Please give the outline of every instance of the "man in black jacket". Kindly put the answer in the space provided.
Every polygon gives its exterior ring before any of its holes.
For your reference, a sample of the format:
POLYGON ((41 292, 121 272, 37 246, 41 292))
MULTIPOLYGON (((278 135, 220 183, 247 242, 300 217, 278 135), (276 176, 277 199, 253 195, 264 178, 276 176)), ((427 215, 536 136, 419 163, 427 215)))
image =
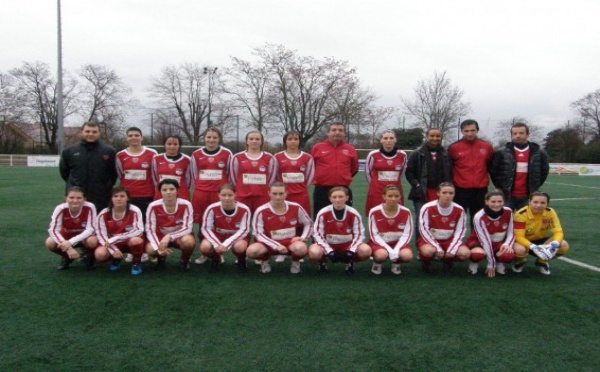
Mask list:
POLYGON ((490 177, 494 185, 505 193, 506 201, 506 205, 515 211, 527 205, 529 195, 533 192, 538 190, 544 183, 549 173, 549 164, 547 154, 542 150, 538 144, 528 141, 529 133, 529 129, 527 125, 523 123, 515 123, 511 128, 511 142, 507 143, 505 147, 495 151, 490 169, 490 177))
POLYGON ((116 151, 113 147, 103 144, 99 141, 100 135, 99 127, 97 123, 85 123, 82 128, 82 141, 69 147, 62 151, 59 165, 60 175, 66 183, 66 190, 73 186, 78 186, 84 189, 88 201, 94 204, 98 212, 107 207, 109 203, 111 189, 116 181, 117 177, 115 162, 116 151))
POLYGON ((412 187, 407 198, 413 201, 415 212, 416 221, 415 228, 416 236, 418 236, 419 217, 419 213, 424 204, 430 201, 437 200, 437 187, 441 182, 452 182, 452 165, 447 151, 441 146, 442 138, 442 134, 440 130, 436 128, 429 128, 426 133, 426 143, 418 149, 410 153, 407 162, 405 177, 412 187))

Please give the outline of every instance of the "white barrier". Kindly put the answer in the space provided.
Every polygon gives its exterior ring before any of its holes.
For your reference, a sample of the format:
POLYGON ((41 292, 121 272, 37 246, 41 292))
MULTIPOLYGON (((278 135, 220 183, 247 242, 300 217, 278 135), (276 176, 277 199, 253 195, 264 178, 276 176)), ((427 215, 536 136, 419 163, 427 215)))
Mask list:
POLYGON ((59 163, 60 157, 56 155, 52 156, 53 155, 35 155, 27 157, 27 167, 58 167, 59 163))
POLYGON ((561 163, 550 163, 550 174, 567 175, 592 176, 600 176, 600 164, 583 164, 561 163))

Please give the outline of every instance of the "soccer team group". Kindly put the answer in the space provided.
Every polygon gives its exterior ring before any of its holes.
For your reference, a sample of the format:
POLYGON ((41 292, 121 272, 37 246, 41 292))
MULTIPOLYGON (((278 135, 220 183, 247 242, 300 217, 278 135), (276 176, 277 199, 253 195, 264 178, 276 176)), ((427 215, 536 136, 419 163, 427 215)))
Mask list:
POLYGON ((52 215, 45 248, 62 257, 58 270, 68 269, 74 260, 80 260, 89 270, 106 261, 111 272, 119 270, 124 262, 131 262, 131 274, 139 275, 146 264, 159 270, 166 268, 166 258, 179 249, 179 269, 187 272, 198 241, 201 256, 193 262, 200 264, 209 261, 211 270, 216 272, 224 263, 223 255, 228 251, 234 253, 238 270, 245 272, 250 260, 258 264, 262 273, 270 273, 272 261, 281 262, 290 257, 290 273, 298 274, 305 259, 315 265, 319 272, 327 272, 329 263, 343 263, 348 274, 354 273, 355 262, 373 259, 371 273, 381 275, 383 263, 390 260, 392 274, 402 274, 401 265, 411 262, 415 250, 425 272, 433 272, 434 261, 439 261, 443 272, 451 272, 454 261, 469 261, 468 272, 477 274, 480 261, 485 261, 485 275, 505 274, 510 263, 514 272, 521 272, 530 254, 542 274, 550 275, 550 260, 567 252, 569 248, 555 210, 549 207, 550 196, 539 190, 550 172, 547 156, 538 145, 528 140, 530 129, 523 123, 514 124, 511 130, 511 140, 504 148, 494 151, 491 144, 478 138, 479 125, 475 120, 465 120, 461 125, 462 138, 445 149, 442 145, 442 133, 437 129, 427 130, 425 144, 409 155, 397 149, 394 131, 385 131, 380 138, 381 147, 367 155, 365 173, 369 185, 365 210, 368 219, 364 225, 361 215, 352 205, 351 183, 359 168, 357 150, 345 141, 345 126, 337 121, 328 126, 327 139, 314 145, 309 153, 302 151, 299 132, 288 132, 283 137, 284 150, 274 155, 263 151, 264 137, 258 130, 246 134, 246 150, 235 154, 221 145, 222 135, 215 127, 204 132, 204 146, 189 156, 181 153, 181 139, 177 136, 166 137, 162 154, 144 146, 141 129, 133 127, 127 130, 128 147, 119 152, 99 141, 100 133, 97 123, 84 123, 81 142, 66 148, 60 156, 60 173, 66 184, 66 201, 57 206, 52 215), (404 206, 403 175, 412 186, 407 198, 414 202, 415 216, 404 206), (311 219, 311 201, 308 190, 314 184, 311 219), (365 243, 365 224, 371 238, 365 243), (488 192, 489 179, 497 188, 488 192), (468 222, 472 232, 464 239, 468 222), (199 225, 198 235, 193 234, 194 223, 199 225), (416 247, 409 246, 414 234, 416 247))

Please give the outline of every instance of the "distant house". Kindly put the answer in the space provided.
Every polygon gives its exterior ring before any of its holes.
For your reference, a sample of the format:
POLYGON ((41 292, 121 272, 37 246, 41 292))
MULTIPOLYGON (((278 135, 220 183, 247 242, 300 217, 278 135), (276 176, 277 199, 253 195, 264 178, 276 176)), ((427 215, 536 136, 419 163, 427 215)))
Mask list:
MULTIPOLYGON (((30 124, 28 123, 6 122, 2 128, 2 140, 6 140, 9 139, 20 145, 25 151, 30 152, 47 147, 42 129, 39 123, 30 124)), ((65 140, 64 145, 69 145, 78 142, 80 138, 81 127, 64 127, 64 136, 65 140)))

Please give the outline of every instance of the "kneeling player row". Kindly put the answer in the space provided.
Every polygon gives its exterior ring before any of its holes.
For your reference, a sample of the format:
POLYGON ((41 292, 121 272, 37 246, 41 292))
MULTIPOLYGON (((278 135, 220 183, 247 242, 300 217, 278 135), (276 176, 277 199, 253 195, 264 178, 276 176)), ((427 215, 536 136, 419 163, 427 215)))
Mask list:
MULTIPOLYGON (((212 204, 204 214, 199 234, 201 253, 210 259, 212 269, 218 270, 224 253, 230 250, 237 258, 238 269, 246 271, 246 258, 261 260, 261 272, 271 272, 269 261, 273 255, 290 255, 292 260, 290 273, 300 273, 300 260, 306 256, 319 266, 319 271, 327 271, 326 261, 346 263, 346 272, 352 273, 354 262, 374 258, 372 273, 381 274, 383 261, 391 260, 393 274, 401 274, 400 264, 410 262, 413 257, 409 244, 413 231, 410 211, 399 204, 400 190, 395 186, 387 186, 382 193, 382 204, 371 209, 368 219, 371 239, 368 244, 364 243, 364 230, 360 214, 347 204, 349 192, 343 187, 334 187, 328 195, 332 204, 319 211, 314 224, 304 209, 296 203, 286 201, 285 184, 275 183, 269 187, 270 201, 257 209, 253 216, 245 205, 235 201, 235 188, 230 184, 223 185, 219 191, 219 202, 212 204), (249 244, 250 223, 255 242, 249 244), (311 237, 314 243, 309 247, 307 242, 311 237)), ((166 178, 159 186, 162 198, 150 204, 146 216, 145 230, 140 210, 129 203, 129 196, 125 188, 117 187, 112 191, 110 205, 96 217, 94 205, 85 202, 82 189, 69 189, 66 202, 56 207, 53 214, 46 245, 49 250, 63 257, 58 269, 65 269, 80 255, 73 247, 81 243, 86 252, 85 262, 90 269, 96 262, 111 262, 110 270, 118 270, 126 251, 133 256, 131 273, 138 276, 142 271, 141 260, 143 252, 157 259, 157 268, 164 268, 166 256, 172 253, 172 247, 181 250, 180 267, 186 272, 196 243, 192 230, 193 217, 192 206, 188 201, 177 198, 178 183, 166 178)), ((514 261, 513 271, 520 272, 529 252, 538 256, 537 262, 543 274, 550 274, 548 262, 556 253, 563 254, 568 250, 556 213, 548 207, 549 195, 539 192, 532 195, 529 206, 517 211, 515 221, 517 243, 513 231, 513 214, 504 204, 503 193, 495 189, 486 196, 486 207, 476 215, 473 230, 466 243, 462 242, 465 232, 465 214, 462 208, 453 202, 454 186, 444 182, 438 189, 438 200, 426 204, 419 213, 417 246, 424 271, 431 272, 431 261, 436 257, 442 261, 445 270, 450 270, 453 261, 471 260, 469 271, 475 275, 479 261, 487 259, 486 275, 493 278, 496 272, 505 274, 504 264, 514 261), (539 246, 546 243, 550 244, 548 249, 539 246)))

